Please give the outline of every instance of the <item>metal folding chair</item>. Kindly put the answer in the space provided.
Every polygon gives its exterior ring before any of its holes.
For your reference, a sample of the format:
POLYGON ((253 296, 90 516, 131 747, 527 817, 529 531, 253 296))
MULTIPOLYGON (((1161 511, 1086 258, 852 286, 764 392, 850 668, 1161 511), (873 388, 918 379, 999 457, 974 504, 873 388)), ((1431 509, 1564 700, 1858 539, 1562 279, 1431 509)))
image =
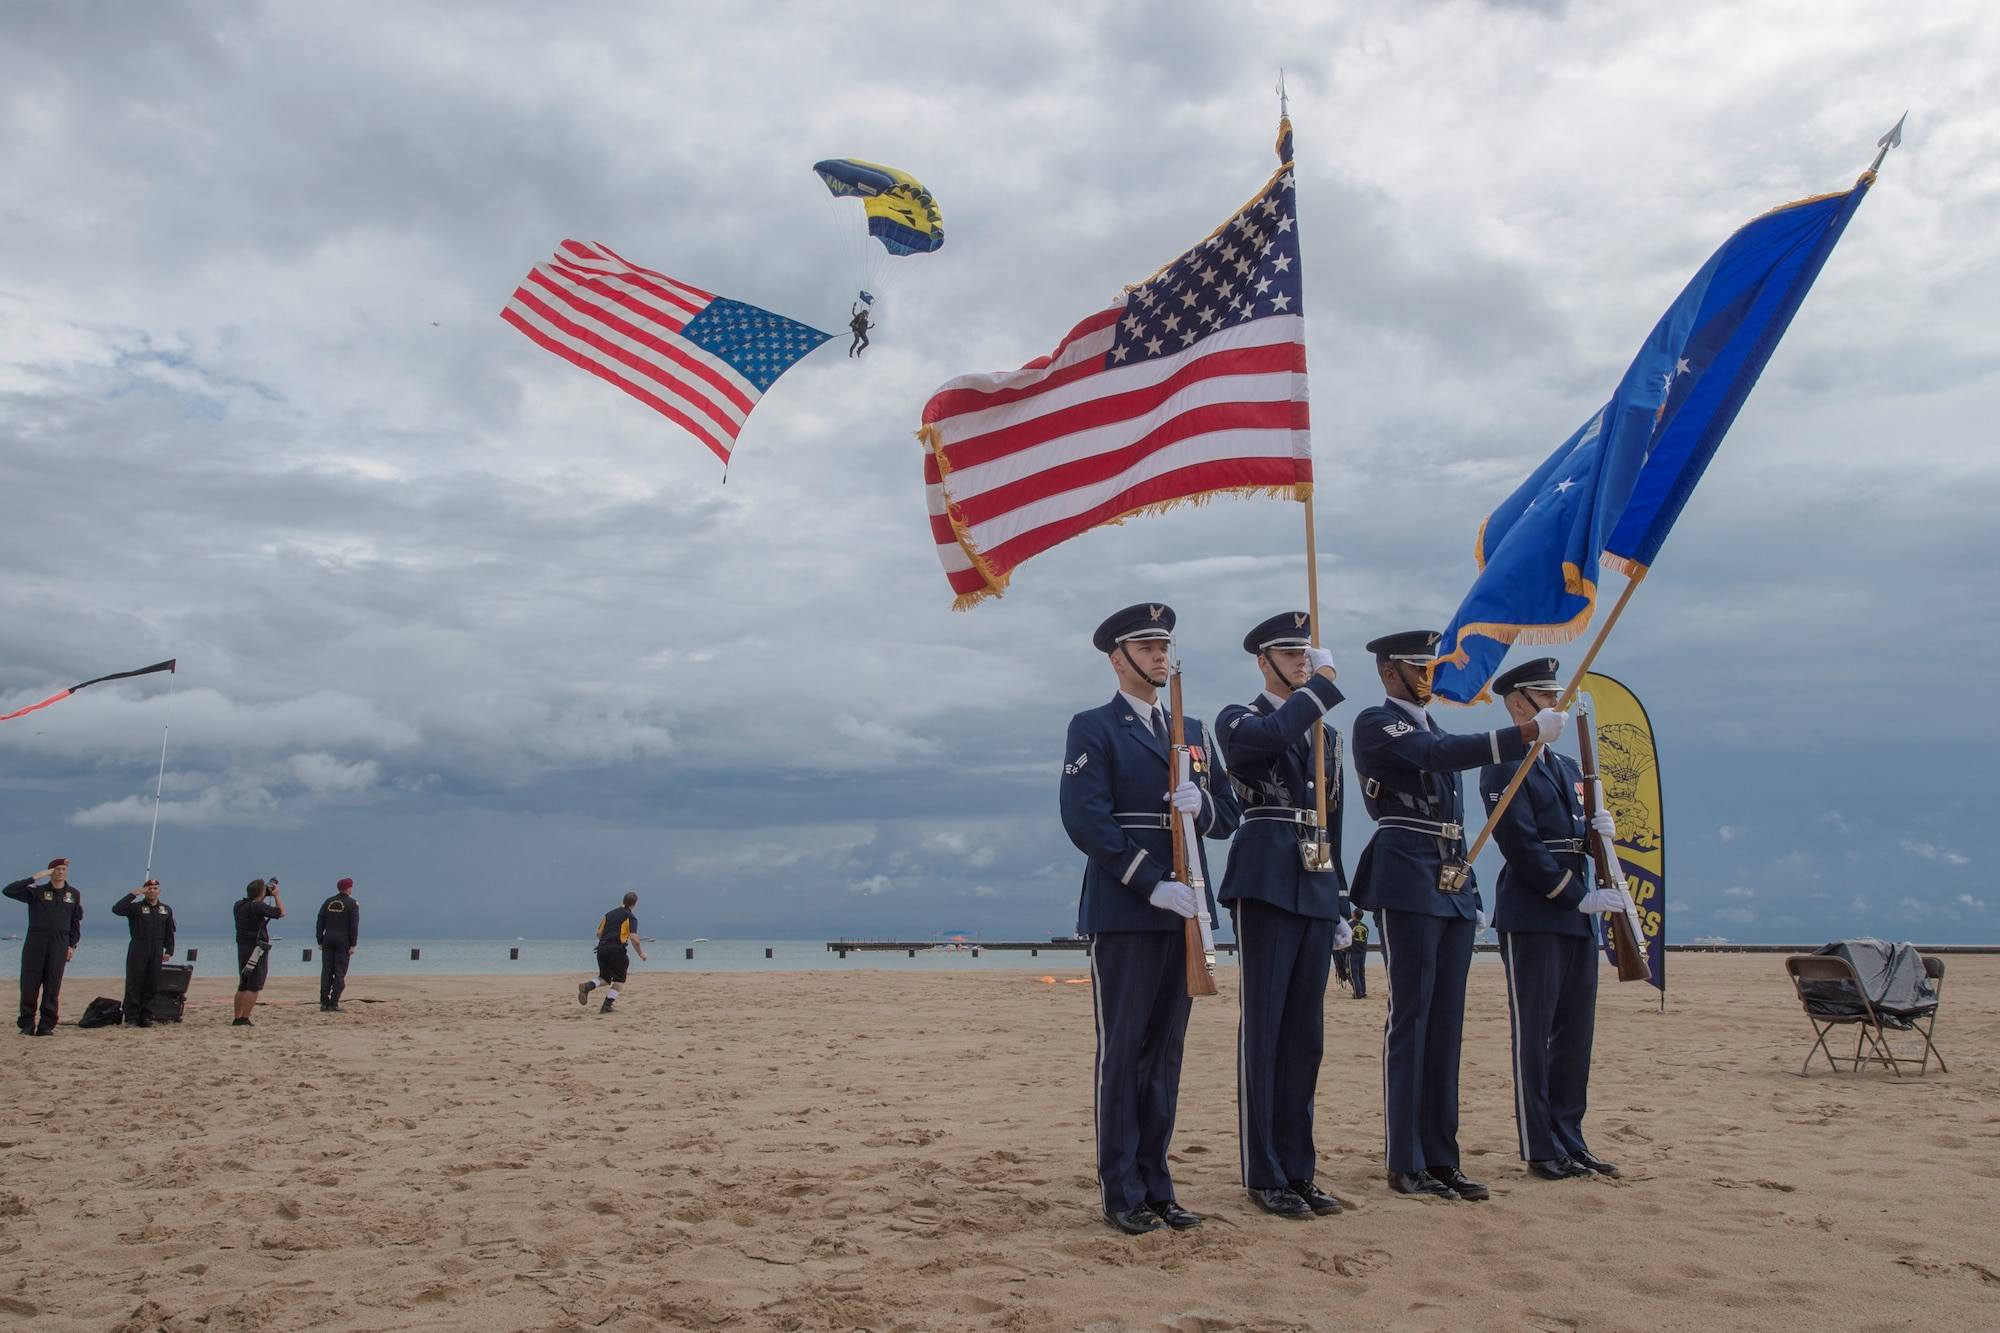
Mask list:
POLYGON ((1925 1047, 1919 1073, 1927 1072, 1928 1062, 1933 1055, 1937 1058, 1941 1072, 1949 1073, 1945 1060, 1932 1039, 1932 1032, 1941 1003, 1945 964, 1943 958, 1933 955, 1921 955, 1926 976, 1933 982, 1935 991, 1934 1001, 1928 1013, 1912 1021, 1912 1029, 1922 1037, 1925 1047))
POLYGON ((1900 1078, 1903 1073, 1888 1039, 1884 1019, 1870 1003, 1850 962, 1843 957, 1823 955, 1797 955, 1786 958, 1786 966, 1800 1001, 1815 1032, 1815 1043, 1801 1068, 1801 1077, 1808 1076, 1814 1052, 1823 1053, 1834 1072, 1862 1072, 1871 1064, 1888 1065, 1900 1078), (1826 1040, 1829 1033, 1843 1025, 1856 1026, 1856 1045, 1848 1070, 1842 1071, 1826 1040))

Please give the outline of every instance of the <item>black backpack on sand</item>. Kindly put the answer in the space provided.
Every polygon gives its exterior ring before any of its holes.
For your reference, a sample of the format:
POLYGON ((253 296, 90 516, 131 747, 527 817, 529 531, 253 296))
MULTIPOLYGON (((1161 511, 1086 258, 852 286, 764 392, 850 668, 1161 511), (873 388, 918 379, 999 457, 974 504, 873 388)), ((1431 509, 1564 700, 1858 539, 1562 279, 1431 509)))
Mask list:
POLYGON ((123 1024, 123 1008, 119 1000, 99 996, 90 1002, 76 1025, 83 1030, 123 1024))

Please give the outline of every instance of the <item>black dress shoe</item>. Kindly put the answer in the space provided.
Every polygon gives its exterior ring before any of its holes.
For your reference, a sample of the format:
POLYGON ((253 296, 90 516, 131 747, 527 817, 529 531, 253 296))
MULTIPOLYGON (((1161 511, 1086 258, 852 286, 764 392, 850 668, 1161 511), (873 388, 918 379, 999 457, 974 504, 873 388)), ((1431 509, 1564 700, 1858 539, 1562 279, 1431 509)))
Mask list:
POLYGON ((1388 1175, 1389 1185, 1393 1192, 1406 1195, 1430 1197, 1447 1200, 1456 1200, 1458 1196, 1450 1189, 1424 1172, 1408 1173, 1390 1171, 1388 1175))
POLYGON ((1445 1167, 1429 1167, 1426 1173, 1461 1199, 1468 1201, 1483 1201, 1490 1197, 1490 1188, 1466 1177, 1457 1166, 1445 1167))
POLYGON ((1126 1235, 1143 1235, 1159 1230, 1165 1225, 1157 1214, 1143 1204, 1133 1209, 1121 1212, 1106 1210, 1105 1215, 1107 1221, 1126 1235))
POLYGON ((1322 1216, 1340 1214, 1343 1210, 1343 1205, 1337 1198, 1321 1190, 1312 1181, 1292 1181, 1289 1189, 1308 1206, 1314 1214, 1322 1216))
POLYGON ((33 1035, 37 1037, 45 1037, 54 1035, 54 1029, 50 1027, 40 1027, 35 1030, 33 1035))
POLYGON ((1161 1202, 1149 1201, 1146 1206, 1158 1219, 1176 1231, 1185 1231, 1199 1226, 1203 1223, 1203 1218, 1182 1207, 1174 1199, 1161 1202))
POLYGON ((1312 1210, 1309 1205, 1289 1188, 1249 1188, 1248 1194, 1257 1207, 1268 1214, 1289 1219, 1302 1219, 1312 1216, 1312 1210))
POLYGON ((134 1026, 141 1028, 150 1028, 154 1026, 154 1020, 149 1016, 143 1015, 134 1021, 134 1026))
POLYGON ((1613 1177, 1620 1176, 1620 1170, 1616 1165, 1600 1159, 1586 1149, 1569 1153, 1570 1161, 1598 1174, 1613 1177))
POLYGON ((1567 1155, 1552 1160, 1530 1161, 1528 1166, 1531 1173, 1543 1179, 1553 1181, 1588 1178, 1595 1174, 1591 1169, 1576 1162, 1567 1155))

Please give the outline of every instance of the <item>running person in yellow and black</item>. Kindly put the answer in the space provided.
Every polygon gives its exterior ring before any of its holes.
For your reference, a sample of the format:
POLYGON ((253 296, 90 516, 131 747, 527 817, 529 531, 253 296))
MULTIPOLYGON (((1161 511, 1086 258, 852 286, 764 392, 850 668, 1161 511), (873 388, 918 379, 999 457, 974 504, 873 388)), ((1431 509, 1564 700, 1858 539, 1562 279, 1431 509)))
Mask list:
POLYGON ((596 951, 599 971, 597 978, 580 983, 578 989, 578 1002, 587 1005, 592 990, 603 987, 606 992, 599 1013, 612 1014, 619 987, 625 983, 629 966, 628 946, 637 951, 642 961, 648 960, 638 937, 638 922, 632 910, 638 900, 636 892, 628 892, 623 896, 622 905, 607 912, 599 923, 596 951))

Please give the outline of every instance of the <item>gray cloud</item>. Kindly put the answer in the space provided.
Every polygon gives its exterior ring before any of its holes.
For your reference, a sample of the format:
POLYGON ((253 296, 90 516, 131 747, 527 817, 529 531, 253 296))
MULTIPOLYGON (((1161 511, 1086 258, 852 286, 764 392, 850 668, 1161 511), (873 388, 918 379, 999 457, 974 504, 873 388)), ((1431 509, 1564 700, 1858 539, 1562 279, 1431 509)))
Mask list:
POLYGON ((1904 105, 1912 123, 1603 661, 1645 695, 1663 735, 1675 934, 1960 934, 1987 930, 1962 828, 1990 822, 1996 389, 1995 22, 1970 3, 1896 16, 1857 3, 1819 9, 1808 44, 1781 13, 1459 3, 1333 12, 1148 5, 577 7, 185 4, 13 6, 0 15, 0 491, 12 501, 0 538, 0 702, 16 707, 81 677, 178 654, 181 677, 109 686, 0 728, 0 849, 25 867, 67 850, 87 888, 108 892, 143 862, 161 726, 172 723, 157 863, 189 913, 275 866, 293 883, 363 874, 389 930, 511 934, 573 931, 609 891, 641 887, 659 933, 1058 932, 1072 924, 1079 865, 1053 818, 1056 748, 1067 715, 1111 693, 1086 634, 1108 607, 1169 595, 1181 610, 1193 706, 1206 714, 1255 687, 1234 645, 1243 625, 1304 598, 1295 509, 1230 502, 1094 534, 1036 559, 1002 602, 954 615, 930 546, 913 427, 927 392, 955 373, 1018 364, 1212 227, 1268 173, 1276 66, 1286 65, 1298 125, 1328 630, 1359 704, 1367 637, 1447 617, 1471 575, 1471 536, 1484 512, 1599 403, 1659 310, 1730 228, 1775 202, 1847 184, 1904 105), (808 164, 830 154, 890 161, 920 174, 944 203, 948 248, 899 270, 866 363, 823 352, 781 379, 750 422, 730 473, 663 419, 529 344, 496 318, 511 287, 565 235, 597 239, 695 283, 835 328, 851 295, 840 236, 808 164))

